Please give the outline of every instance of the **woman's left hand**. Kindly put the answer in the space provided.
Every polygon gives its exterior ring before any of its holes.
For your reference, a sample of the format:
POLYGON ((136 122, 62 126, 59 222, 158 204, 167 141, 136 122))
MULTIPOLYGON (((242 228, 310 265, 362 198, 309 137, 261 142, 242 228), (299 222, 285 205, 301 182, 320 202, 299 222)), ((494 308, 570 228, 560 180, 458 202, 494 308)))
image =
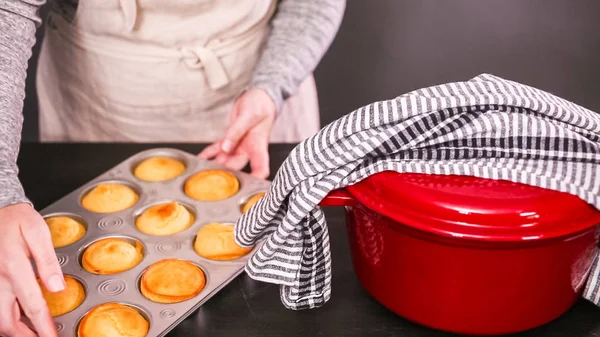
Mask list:
POLYGON ((199 157, 209 160, 211 159, 233 170, 240 170, 244 168, 249 160, 253 176, 265 179, 269 176, 269 160, 268 147, 271 130, 276 116, 276 107, 274 102, 267 92, 261 89, 250 89, 241 95, 235 103, 231 115, 231 122, 223 138, 209 146, 200 153, 199 157))

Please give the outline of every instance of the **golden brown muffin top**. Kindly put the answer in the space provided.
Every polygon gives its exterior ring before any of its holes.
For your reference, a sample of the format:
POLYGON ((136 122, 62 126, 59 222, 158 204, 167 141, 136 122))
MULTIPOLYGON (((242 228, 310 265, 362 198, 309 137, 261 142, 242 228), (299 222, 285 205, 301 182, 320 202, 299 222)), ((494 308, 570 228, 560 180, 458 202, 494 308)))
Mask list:
POLYGON ((233 225, 217 223, 212 223, 204 226, 198 231, 196 239, 194 243, 194 249, 199 255, 208 259, 217 260, 231 260, 239 258, 250 252, 253 248, 245 248, 236 244, 233 233, 233 225))
POLYGON ((265 192, 261 192, 253 195, 243 204, 241 210, 242 214, 246 213, 249 209, 253 206, 266 194, 265 192))
POLYGON ((191 226, 194 221, 194 216, 190 213, 186 207, 176 202, 167 203, 155 205, 145 210, 141 215, 136 218, 136 227, 141 231, 147 234, 154 235, 172 235, 187 229, 191 226))
POLYGON ((78 328, 78 337, 145 337, 149 330, 149 323, 136 309, 129 306, 117 303, 105 303, 94 308, 83 318, 78 328))
POLYGON ((161 156, 157 156, 155 157, 147 158, 137 165, 134 171, 134 176, 143 181, 156 182, 164 181, 172 179, 182 174, 186 168, 184 163, 178 160, 172 158, 161 156))
POLYGON ((165 259, 150 266, 143 274, 140 283, 142 294, 147 298, 153 301, 161 303, 177 303, 192 298, 201 292, 206 283, 205 275, 199 267, 189 262, 176 259, 165 259))
POLYGON ((90 192, 86 194, 82 200, 82 206, 87 210, 98 213, 111 213, 120 211, 132 207, 139 199, 138 194, 130 187, 122 184, 112 183, 101 184, 93 188, 90 192))
POLYGON ((114 274, 128 270, 136 266, 143 258, 142 246, 138 241, 134 244, 119 238, 106 238, 95 242, 88 247, 84 252, 82 259, 82 265, 85 270, 91 273, 107 275, 108 274, 114 274))
POLYGON ((186 182, 184 187, 186 195, 196 200, 203 201, 218 201, 228 199, 237 193, 239 189, 239 181, 236 176, 228 172, 221 170, 205 170, 197 173, 190 177, 186 182))
POLYGON ((85 235, 86 231, 85 227, 79 222, 67 216, 58 216, 54 217, 50 217, 45 219, 50 231, 54 248, 59 248, 67 246, 74 243, 79 240, 85 235))
POLYGON ((78 280, 66 275, 64 277, 66 288, 62 291, 54 293, 47 290, 39 278, 38 283, 40 286, 42 293, 52 317, 63 315, 77 308, 84 300, 86 296, 84 287, 78 280))

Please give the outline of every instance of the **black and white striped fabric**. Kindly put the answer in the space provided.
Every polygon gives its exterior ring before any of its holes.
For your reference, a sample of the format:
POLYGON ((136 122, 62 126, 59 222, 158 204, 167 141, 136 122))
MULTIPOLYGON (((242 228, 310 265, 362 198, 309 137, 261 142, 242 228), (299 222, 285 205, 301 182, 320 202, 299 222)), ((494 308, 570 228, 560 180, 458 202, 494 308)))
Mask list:
MULTIPOLYGON (((299 144, 290 154, 278 172, 267 195, 239 220, 235 227, 235 239, 239 245, 250 246, 263 237, 266 241, 246 265, 246 272, 254 279, 281 285, 281 298, 284 305, 292 309, 314 308, 323 304, 331 297, 331 261, 329 236, 324 215, 318 204, 332 190, 356 183, 375 173, 386 171, 465 175, 518 182, 574 194, 600 209, 600 115, 543 91, 490 75, 484 74, 466 82, 451 83, 417 90, 391 100, 378 102, 362 107, 327 126, 314 136, 299 144)), ((600 306, 600 265, 597 257, 583 296, 600 306)))

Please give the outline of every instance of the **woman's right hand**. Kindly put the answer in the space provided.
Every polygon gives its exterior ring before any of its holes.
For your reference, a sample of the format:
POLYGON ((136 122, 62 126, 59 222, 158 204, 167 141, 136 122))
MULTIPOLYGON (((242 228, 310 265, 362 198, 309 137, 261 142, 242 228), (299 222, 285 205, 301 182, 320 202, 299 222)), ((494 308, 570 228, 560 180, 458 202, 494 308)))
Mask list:
POLYGON ((49 229, 42 217, 29 204, 17 204, 0 208, 0 336, 22 337, 37 336, 21 320, 21 308, 24 314, 28 317, 39 336, 48 337, 56 337, 57 333, 37 280, 30 258, 34 259, 40 278, 47 289, 54 292, 63 291, 65 286, 63 275, 54 250, 49 229))

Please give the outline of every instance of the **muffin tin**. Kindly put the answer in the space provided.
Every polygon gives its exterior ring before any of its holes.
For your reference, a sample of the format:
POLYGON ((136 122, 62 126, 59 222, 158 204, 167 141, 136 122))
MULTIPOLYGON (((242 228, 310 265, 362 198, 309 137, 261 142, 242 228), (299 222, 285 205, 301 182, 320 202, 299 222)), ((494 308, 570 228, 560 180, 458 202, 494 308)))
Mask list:
POLYGON ((60 215, 72 217, 82 222, 87 230, 82 239, 68 246, 56 249, 57 256, 64 273, 82 282, 86 292, 86 297, 82 304, 71 312, 54 318, 60 337, 72 337, 77 335, 77 327, 83 316, 96 306, 108 302, 118 302, 135 308, 151 322, 148 337, 163 336, 241 273, 250 256, 258 249, 258 245, 247 255, 239 259, 230 261, 214 261, 203 258, 194 251, 193 245, 196 234, 202 226, 214 222, 234 224, 241 215, 241 205, 252 195, 269 190, 270 182, 239 172, 233 172, 215 163, 202 160, 194 155, 174 149, 163 148, 144 151, 131 157, 39 212, 46 218, 60 215), (139 290, 139 281, 142 274, 150 265, 167 258, 176 258, 191 262, 201 267, 206 276, 206 285, 199 295, 187 301, 171 304, 159 304, 146 299, 139 290), (84 270, 81 266, 81 257, 86 247, 97 240, 110 237, 117 237, 141 242, 145 256, 138 265, 127 271, 111 275, 95 275, 84 270), (195 220, 192 226, 182 232, 168 236, 152 236, 139 231, 135 226, 135 217, 149 206, 168 201, 177 201, 193 212, 195 220), (183 188, 185 181, 195 173, 209 169, 224 169, 239 178, 240 188, 236 195, 223 201, 205 202, 196 201, 185 194, 183 188), (81 206, 81 199, 93 186, 109 182, 125 184, 133 188, 139 195, 139 200, 133 207, 116 213, 104 214, 90 212, 81 206), (187 166, 184 173, 170 180, 162 182, 147 182, 137 179, 133 174, 133 170, 144 158, 164 156, 181 160, 187 166))

